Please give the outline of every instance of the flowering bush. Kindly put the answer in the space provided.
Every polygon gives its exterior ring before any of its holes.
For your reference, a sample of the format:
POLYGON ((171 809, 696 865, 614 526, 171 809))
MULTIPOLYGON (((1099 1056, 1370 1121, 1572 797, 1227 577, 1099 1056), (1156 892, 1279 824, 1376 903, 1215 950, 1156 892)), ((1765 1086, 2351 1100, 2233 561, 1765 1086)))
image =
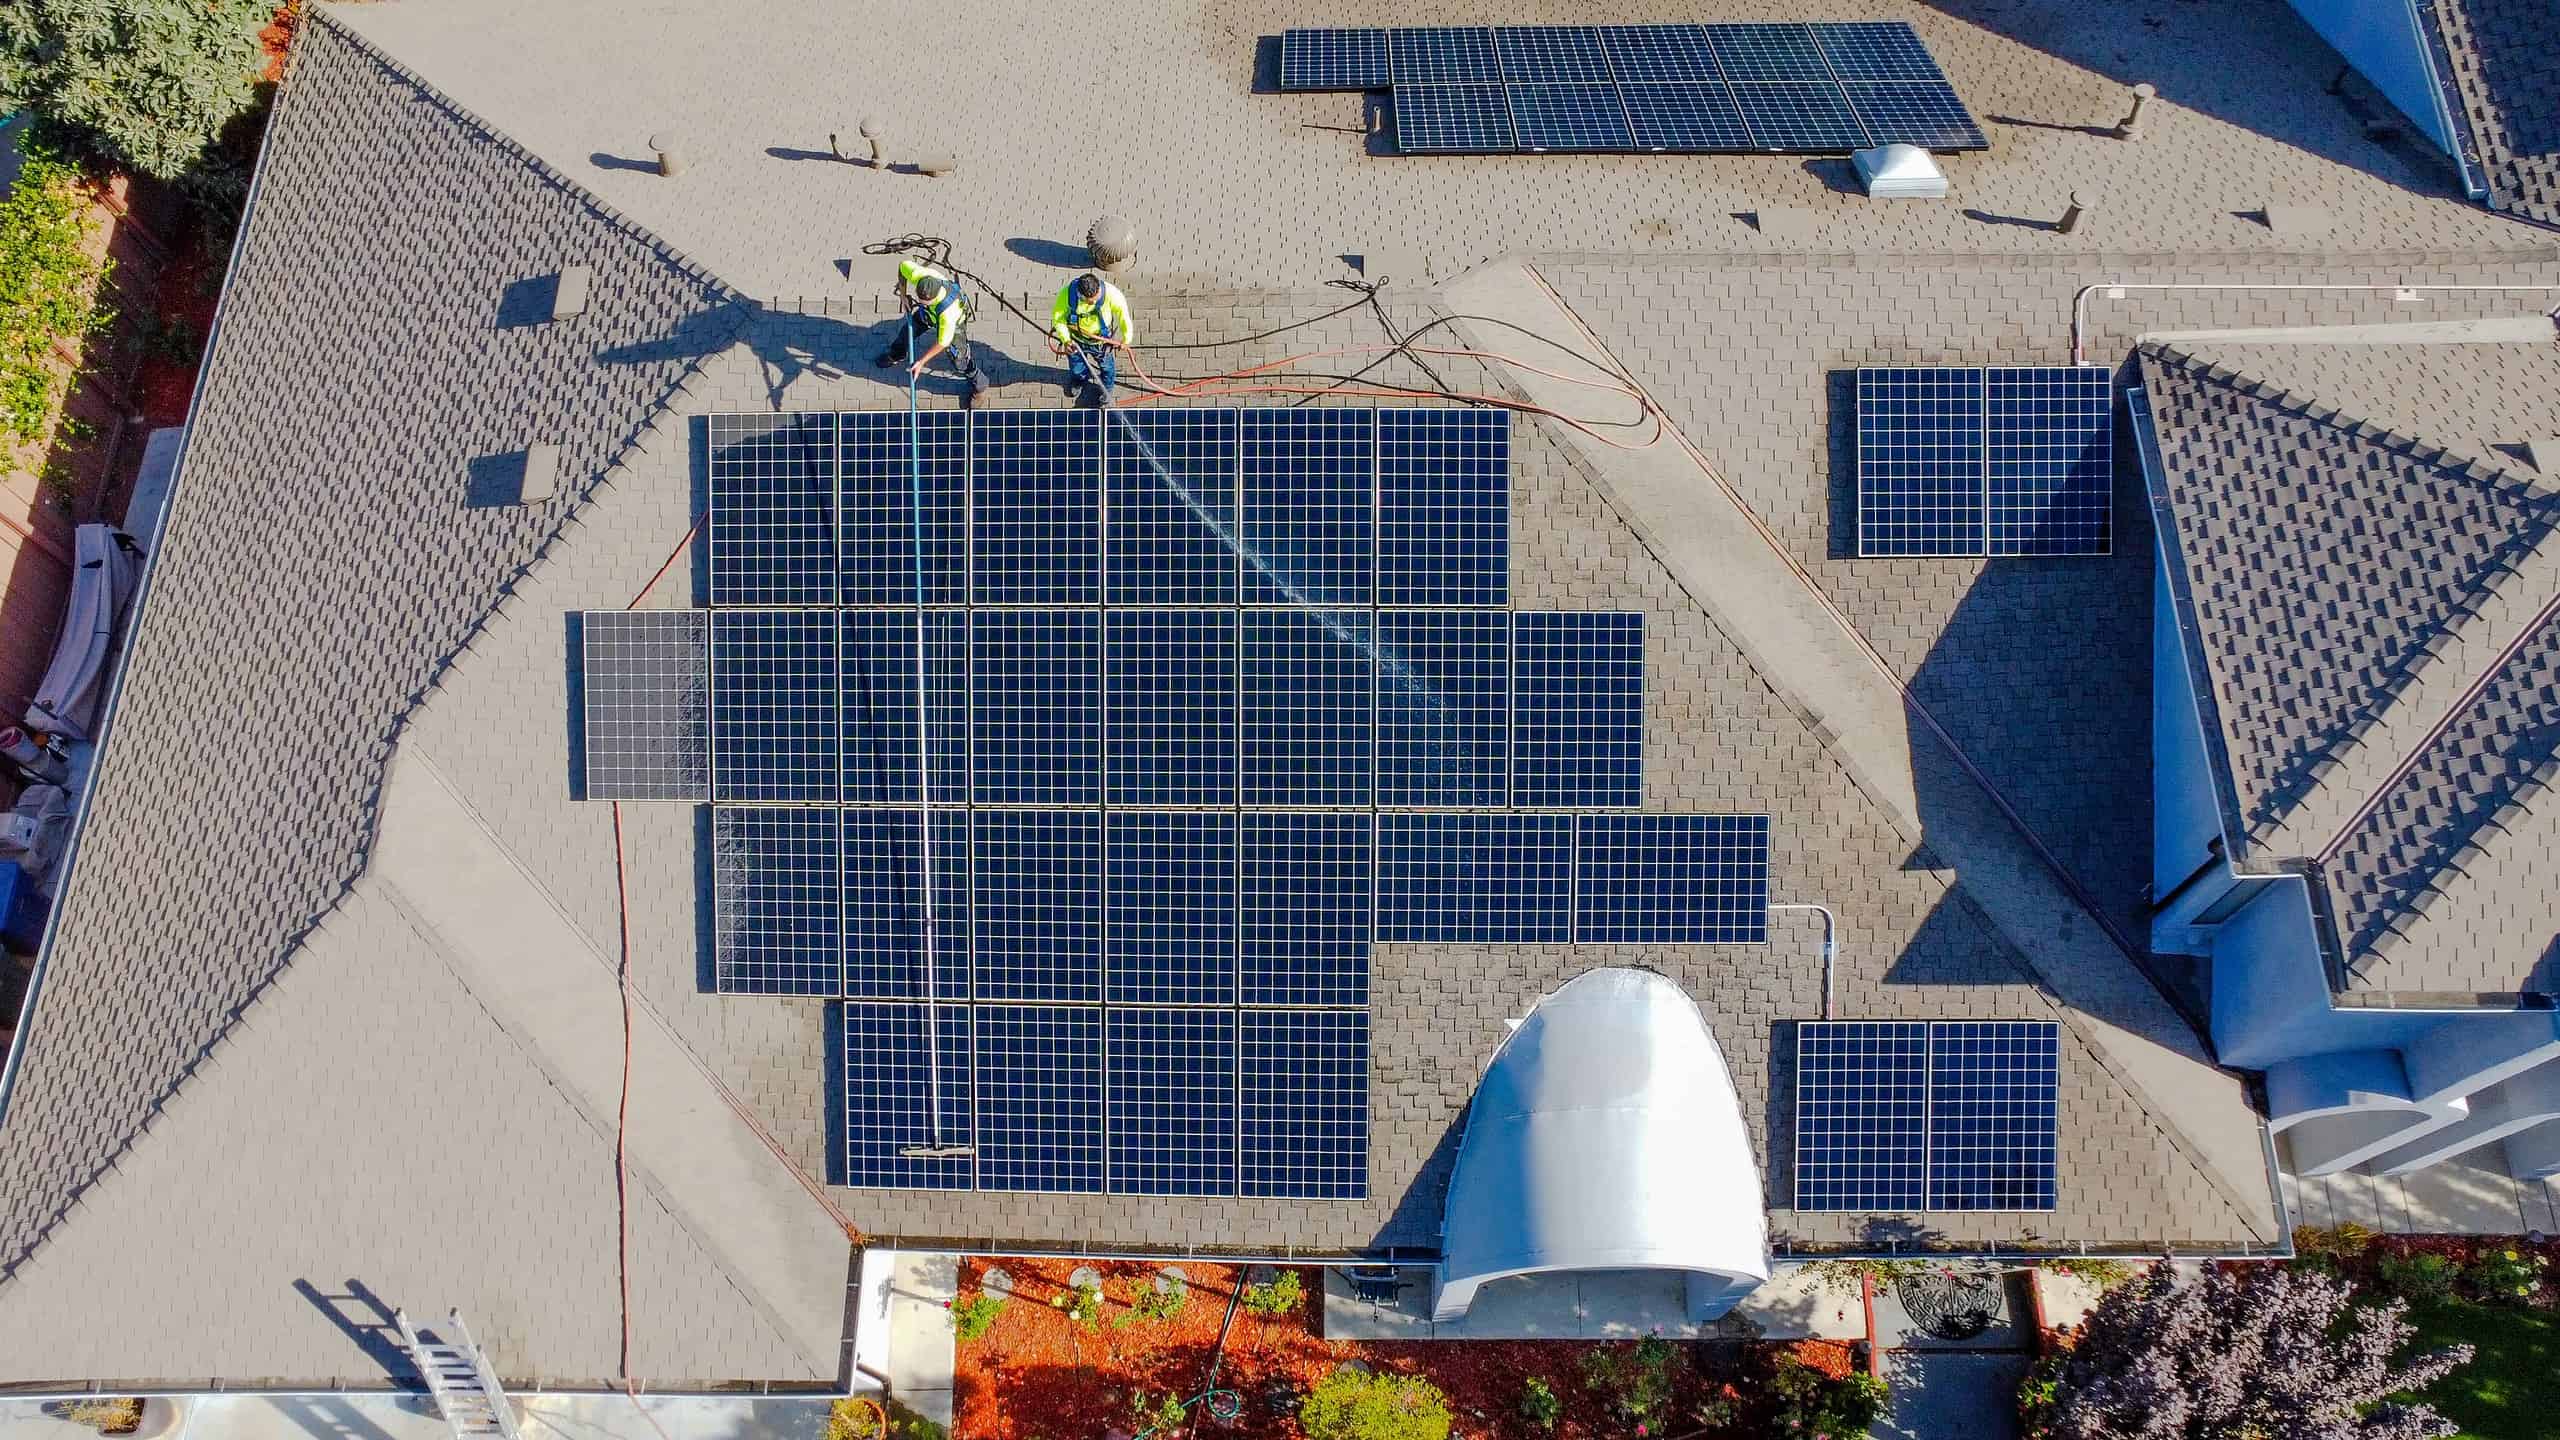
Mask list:
POLYGON ((2486 1302, 2505 1304, 2521 1304, 2529 1302, 2541 1287, 2547 1262, 2541 1255, 2506 1247, 2484 1253, 2463 1275, 2464 1283, 2473 1295, 2486 1302))
POLYGON ((1781 1435, 1818 1440, 1860 1440, 1885 1413, 1889 1393, 1882 1379, 1860 1372, 1833 1375, 1793 1350, 1779 1355, 1771 1384, 1779 1403, 1776 1417, 1781 1435))

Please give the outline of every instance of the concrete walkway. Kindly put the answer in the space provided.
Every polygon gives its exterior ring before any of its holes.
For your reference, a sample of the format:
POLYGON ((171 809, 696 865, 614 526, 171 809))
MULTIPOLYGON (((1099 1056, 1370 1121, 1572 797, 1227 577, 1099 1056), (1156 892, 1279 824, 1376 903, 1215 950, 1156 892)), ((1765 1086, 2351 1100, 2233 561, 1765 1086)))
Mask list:
POLYGON ((2014 1440, 2017 1434, 2016 1392, 2031 1363, 2023 1352, 1935 1351, 1890 1351, 1885 1366, 1891 1401, 1888 1417, 1872 1432, 1877 1440, 2014 1440))
POLYGON ((2560 1232, 2560 1186, 2550 1181, 2519 1181, 2505 1170, 2502 1147, 2493 1145, 2413 1174, 2394 1177, 2350 1172, 2317 1178, 2283 1177, 2297 1223, 2326 1229, 2350 1221, 2381 1233, 2513 1235, 2533 1230, 2560 1232))
POLYGON ((1785 1267, 1721 1320, 1698 1325, 1685 1318, 1683 1282, 1679 1275, 1648 1271, 1584 1272, 1518 1276, 1487 1283, 1463 1320, 1437 1325, 1429 1318, 1430 1282, 1426 1268, 1405 1271, 1410 1283, 1393 1304, 1373 1304, 1356 1298, 1342 1270, 1325 1268, 1323 1333, 1328 1339, 1387 1341, 1561 1339, 1634 1339, 1657 1333, 1670 1339, 1863 1339, 1866 1321, 1858 1301, 1810 1283, 1801 1267, 1785 1267))
POLYGON ((947 1427, 952 1421, 956 1343, 948 1308, 957 1293, 960 1256, 955 1253, 871 1249, 864 1254, 860 1272, 859 1318, 855 1330, 857 1373, 886 1378, 889 1395, 919 1415, 947 1427))

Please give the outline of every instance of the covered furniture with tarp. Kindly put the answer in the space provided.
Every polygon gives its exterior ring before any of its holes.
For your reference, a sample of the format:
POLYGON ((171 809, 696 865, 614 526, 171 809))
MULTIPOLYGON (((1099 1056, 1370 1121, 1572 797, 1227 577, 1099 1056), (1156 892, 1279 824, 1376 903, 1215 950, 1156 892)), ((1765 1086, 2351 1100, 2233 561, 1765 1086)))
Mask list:
POLYGON ((140 552, 130 537, 108 525, 82 524, 76 532, 74 581, 54 656, 25 718, 31 728, 81 741, 94 740, 109 676, 116 639, 140 577, 140 552))

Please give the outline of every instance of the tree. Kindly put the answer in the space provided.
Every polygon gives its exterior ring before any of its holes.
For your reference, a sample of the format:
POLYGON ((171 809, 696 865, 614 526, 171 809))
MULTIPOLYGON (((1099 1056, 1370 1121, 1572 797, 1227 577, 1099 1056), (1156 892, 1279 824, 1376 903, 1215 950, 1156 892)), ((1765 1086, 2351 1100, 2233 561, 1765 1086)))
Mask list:
POLYGON ((2165 1263, 2141 1279, 2111 1290, 2091 1314, 2071 1349, 2026 1387, 2028 1433, 2040 1440, 2440 1440, 2459 1429, 2426 1405, 2389 1398, 2431 1384, 2471 1358, 2471 1347, 2460 1346, 2399 1360, 2413 1333, 2403 1301, 2358 1306, 2350 1283, 2331 1273, 2270 1267, 2253 1274, 2214 1265, 2184 1284, 2165 1263))
POLYGON ((258 34, 274 13, 274 0, 15 0, 0 8, 0 112, 24 109, 88 137, 105 156, 166 179, 188 172, 227 123, 250 106, 262 58, 258 34))

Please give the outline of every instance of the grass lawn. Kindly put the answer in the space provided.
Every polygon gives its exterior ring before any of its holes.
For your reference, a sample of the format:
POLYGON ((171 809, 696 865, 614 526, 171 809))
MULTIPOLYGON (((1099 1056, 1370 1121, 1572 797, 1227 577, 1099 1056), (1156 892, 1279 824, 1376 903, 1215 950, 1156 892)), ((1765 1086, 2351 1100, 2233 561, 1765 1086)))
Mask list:
POLYGON ((2444 1415, 2462 1426, 2462 1440, 2533 1440, 2553 1434, 2554 1416, 2560 1416, 2560 1315, 2552 1311, 2450 1303, 2412 1307, 2419 1349, 2464 1342, 2477 1347, 2474 1360, 2422 1394, 2444 1415))

